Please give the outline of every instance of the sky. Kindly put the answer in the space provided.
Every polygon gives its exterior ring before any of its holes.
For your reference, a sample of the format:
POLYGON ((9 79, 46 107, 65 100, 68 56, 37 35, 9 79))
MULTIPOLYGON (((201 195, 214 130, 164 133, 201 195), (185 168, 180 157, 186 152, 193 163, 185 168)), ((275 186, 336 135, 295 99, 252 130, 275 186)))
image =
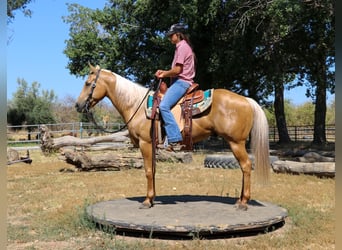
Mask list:
POLYGON ((17 11, 13 22, 7 26, 7 36, 12 38, 7 46, 7 98, 11 100, 18 87, 17 78, 24 79, 29 85, 35 81, 40 83, 41 89, 48 90, 53 90, 60 100, 67 95, 77 98, 83 86, 84 79, 70 74, 67 68, 68 59, 62 51, 67 47, 65 42, 69 37, 69 25, 63 22, 62 17, 69 15, 66 3, 77 3, 83 6, 93 9, 97 8, 101 9, 105 6, 106 0, 71 0, 67 1, 63 0, 34 0, 27 7, 33 11, 32 17, 24 17, 21 11, 17 11))
MULTIPOLYGON (((102 9, 108 1, 104 0, 71 0, 67 1, 61 0, 35 0, 26 7, 33 11, 31 18, 23 16, 22 12, 17 10, 14 21, 7 26, 7 35, 11 38, 7 46, 7 99, 12 99, 13 95, 16 91, 18 86, 18 79, 24 79, 29 85, 33 82, 39 82, 42 90, 53 90, 60 100, 69 95, 76 99, 82 88, 85 79, 76 77, 70 74, 67 68, 68 59, 62 51, 67 47, 65 42, 69 37, 69 25, 63 22, 62 17, 69 15, 66 3, 77 3, 85 7, 102 9)), ((311 100, 305 97, 305 87, 298 87, 290 91, 285 91, 285 99, 290 99, 293 104, 298 105, 311 100)), ((328 103, 335 97, 328 95, 328 103)))

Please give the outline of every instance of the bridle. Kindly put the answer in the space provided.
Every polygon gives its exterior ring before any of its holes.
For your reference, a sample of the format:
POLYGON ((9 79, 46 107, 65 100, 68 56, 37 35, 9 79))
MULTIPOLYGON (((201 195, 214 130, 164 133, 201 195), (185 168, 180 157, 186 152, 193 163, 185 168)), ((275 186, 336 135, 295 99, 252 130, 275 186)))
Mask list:
MULTIPOLYGON (((106 130, 102 127, 97 124, 93 114, 94 113, 90 111, 90 101, 91 101, 94 90, 101 71, 101 67, 97 72, 94 80, 91 84, 91 89, 86 101, 84 111, 86 112, 84 112, 87 116, 89 121, 92 121, 97 129, 107 133, 114 133, 119 132, 126 128, 127 128, 128 125, 132 120, 140 108, 144 101, 147 97, 150 91, 154 89, 154 88, 153 84, 150 85, 144 97, 138 106, 136 110, 132 115, 130 119, 124 124, 124 126, 119 129, 114 131, 110 131, 106 130)), ((160 79, 157 89, 158 89, 162 79, 160 79)))
POLYGON ((86 113, 90 113, 90 102, 92 98, 93 93, 96 86, 96 83, 99 77, 101 70, 102 69, 99 69, 96 74, 95 80, 91 84, 91 89, 86 101, 85 108, 86 113))

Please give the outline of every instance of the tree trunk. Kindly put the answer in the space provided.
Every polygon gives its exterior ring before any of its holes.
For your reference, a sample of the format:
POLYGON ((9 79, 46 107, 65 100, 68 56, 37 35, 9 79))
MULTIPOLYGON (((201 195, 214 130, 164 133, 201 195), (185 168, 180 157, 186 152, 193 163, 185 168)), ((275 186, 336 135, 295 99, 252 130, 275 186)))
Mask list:
POLYGON ((314 136, 313 143, 317 145, 321 145, 326 143, 325 125, 326 115, 326 88, 327 90, 326 83, 326 68, 325 63, 323 63, 318 66, 319 73, 317 81, 316 90, 316 99, 314 117, 314 136))
POLYGON ((279 136, 279 143, 287 143, 291 142, 291 140, 289 136, 286 123, 286 119, 284 109, 284 88, 283 83, 275 83, 275 98, 274 105, 276 122, 279 136))

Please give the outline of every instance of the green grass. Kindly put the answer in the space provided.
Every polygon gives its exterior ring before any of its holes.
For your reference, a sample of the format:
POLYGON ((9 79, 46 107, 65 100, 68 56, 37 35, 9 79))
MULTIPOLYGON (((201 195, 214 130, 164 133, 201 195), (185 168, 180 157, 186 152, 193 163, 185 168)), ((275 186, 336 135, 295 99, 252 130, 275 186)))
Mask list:
POLYGON ((7 147, 25 147, 34 146, 38 146, 41 144, 38 142, 26 142, 22 141, 24 142, 9 142, 7 143, 7 147))

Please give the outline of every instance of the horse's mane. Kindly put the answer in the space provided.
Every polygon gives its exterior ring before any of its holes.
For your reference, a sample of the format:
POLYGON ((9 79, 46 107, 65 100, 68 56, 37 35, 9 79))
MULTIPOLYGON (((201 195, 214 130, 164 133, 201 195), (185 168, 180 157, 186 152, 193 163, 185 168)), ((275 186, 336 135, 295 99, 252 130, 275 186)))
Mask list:
POLYGON ((126 104, 131 105, 137 104, 146 94, 148 90, 147 88, 137 83, 131 81, 125 78, 120 75, 115 73, 108 70, 102 70, 105 71, 109 72, 112 74, 116 77, 116 94, 121 97, 119 98, 124 98, 126 104))

